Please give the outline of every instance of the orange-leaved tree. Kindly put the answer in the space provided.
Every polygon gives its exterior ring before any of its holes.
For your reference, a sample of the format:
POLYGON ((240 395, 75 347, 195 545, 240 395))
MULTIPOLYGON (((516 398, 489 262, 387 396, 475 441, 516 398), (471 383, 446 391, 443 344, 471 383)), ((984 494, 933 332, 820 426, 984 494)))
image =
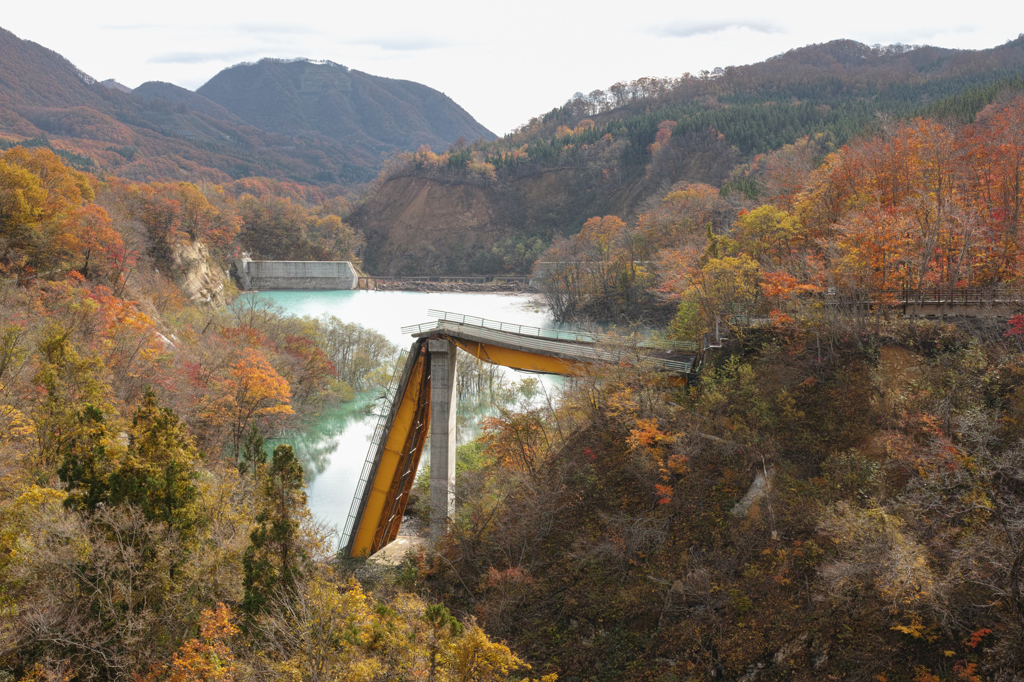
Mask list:
POLYGON ((15 147, 0 154, 0 237, 3 241, 0 263, 20 268, 29 267, 36 269, 65 267, 83 253, 73 215, 95 196, 87 176, 65 165, 61 159, 49 150, 15 147))
POLYGON ((200 637, 188 640, 173 654, 170 664, 159 666, 144 678, 144 682, 155 682, 165 680, 169 682, 232 682, 235 674, 235 659, 230 645, 233 637, 239 633, 239 628, 233 624, 231 610, 222 603, 217 603, 215 611, 203 610, 200 620, 200 637))
POLYGON ((291 394, 289 384, 270 364, 261 352, 252 348, 245 348, 237 361, 231 363, 225 375, 215 380, 213 390, 217 397, 206 410, 206 418, 214 424, 225 426, 230 434, 231 454, 237 459, 240 448, 252 423, 256 423, 264 433, 280 418, 295 413, 290 404, 291 394))
POLYGON ((536 411, 522 413, 512 413, 497 417, 485 418, 482 423, 483 433, 480 439, 489 457, 503 467, 535 477, 542 466, 544 457, 550 444, 540 416, 536 411))

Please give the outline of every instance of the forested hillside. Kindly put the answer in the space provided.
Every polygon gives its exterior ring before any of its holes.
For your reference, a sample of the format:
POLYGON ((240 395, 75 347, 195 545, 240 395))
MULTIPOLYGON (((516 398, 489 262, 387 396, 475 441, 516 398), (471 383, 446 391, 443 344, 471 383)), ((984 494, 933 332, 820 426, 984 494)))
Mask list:
POLYGON ((242 244, 299 258, 351 257, 351 231, 341 222, 344 200, 318 197, 307 188, 250 180, 222 187, 184 183, 135 183, 115 178, 104 181, 70 167, 48 149, 15 147, 0 153, 0 605, 0 679, 26 682, 105 680, 369 680, 383 679, 496 680, 528 676, 531 667, 467 618, 456 619, 443 604, 424 602, 407 582, 385 581, 370 594, 332 561, 336 537, 313 521, 306 506, 303 471, 290 446, 264 447, 264 438, 299 428, 328 406, 378 386, 391 375, 397 350, 378 333, 330 316, 298 319, 250 294, 240 297, 224 274, 224 256, 242 244))
MULTIPOLYGON (((147 84, 145 100, 90 82, 57 56, 3 34, 3 68, 49 64, 54 77, 4 110, 4 126, 67 125, 95 148, 12 134, 0 154, 0 681, 467 680, 1009 682, 1024 672, 1024 505, 1024 100, 1018 80, 1022 41, 980 52, 833 43, 796 50, 762 64, 662 81, 642 79, 577 98, 501 140, 424 149, 391 159, 369 196, 353 209, 338 186, 259 177, 228 178, 197 164, 188 179, 135 181, 90 165, 109 134, 134 143, 152 119, 120 120, 139 106, 211 125, 238 125, 221 105, 163 84, 147 84), (297 318, 234 289, 225 262, 242 251, 273 259, 352 259, 365 249, 381 272, 415 267, 524 271, 540 256, 546 302, 560 320, 646 322, 663 338, 701 350, 686 382, 650 366, 636 337, 618 333, 621 363, 584 365, 550 401, 503 400, 478 439, 461 447, 456 507, 446 538, 390 569, 337 559, 329 534, 308 515, 301 467, 288 444, 269 449, 263 440, 302 426, 326 407, 382 384, 394 369, 396 350, 381 336, 337 317, 297 318)), ((427 479, 410 508, 429 515, 427 479)))
POLYGON ((565 105, 533 119, 503 139, 487 144, 480 142, 437 154, 423 150, 400 157, 386 167, 365 207, 356 212, 352 221, 367 237, 366 263, 372 268, 432 272, 454 267, 463 271, 501 272, 520 268, 517 254, 537 242, 549 245, 556 236, 574 234, 593 215, 615 215, 627 221, 673 184, 685 180, 749 193, 742 178, 730 175, 736 165, 809 136, 814 140, 816 162, 860 135, 875 132, 882 120, 934 115, 966 122, 1004 90, 1019 91, 1024 85, 1024 42, 1020 39, 990 50, 960 51, 908 46, 870 47, 847 40, 797 49, 762 63, 664 79, 641 78, 571 98, 565 105), (465 234, 464 220, 437 221, 431 207, 450 202, 467 186, 478 187, 488 197, 474 212, 487 217, 480 221, 479 231, 502 236, 484 240, 454 259, 443 259, 431 253, 431 242, 458 244, 465 234), (405 189, 411 177, 428 184, 437 201, 424 194, 410 195, 405 189), (431 237, 409 243, 404 236, 418 230, 431 237), (548 192, 531 189, 551 183, 548 192), (530 214, 521 208, 527 195, 530 214))
POLYGON ((817 162, 813 139, 784 147, 743 170, 748 192, 724 195, 709 185, 675 185, 631 226, 615 216, 593 217, 580 234, 561 242, 547 293, 551 302, 589 311, 671 305, 678 313, 666 333, 684 342, 722 331, 698 374, 685 388, 642 362, 590 367, 547 406, 507 406, 468 450, 450 533, 436 549, 359 584, 347 565, 330 563, 325 537, 307 517, 299 467, 287 445, 266 453, 261 439, 380 379, 394 356, 387 344, 335 318, 297 319, 244 296, 225 307, 189 302, 175 281, 185 262, 232 249, 265 216, 295 215, 292 226, 253 239, 257 245, 297 231, 309 240, 323 220, 342 226, 343 204, 303 195, 299 187, 243 181, 222 187, 99 180, 68 167, 48 150, 13 148, 0 156, 4 282, 0 292, 0 547, 0 664, 16 679, 319 679, 501 679, 532 674, 586 680, 714 679, 947 681, 1014 680, 1023 667, 1021 462, 1024 318, 910 319, 922 290, 998 292, 1002 302, 1019 300, 1021 207, 1024 203, 1024 98, 1010 96, 985 107, 968 126, 922 119, 892 123, 817 162))
POLYGON ((174 105, 182 105, 189 110, 204 114, 210 117, 235 123, 241 123, 242 119, 236 116, 220 105, 197 93, 170 83, 149 81, 129 91, 134 98, 142 100, 163 100, 174 105))
POLYGON ((305 60, 265 60, 259 65, 241 65, 214 78, 204 91, 223 98, 229 109, 203 96, 166 83, 145 83, 134 93, 104 86, 53 51, 0 29, 0 144, 3 148, 25 142, 50 148, 79 169, 140 181, 203 181, 217 183, 257 176, 323 186, 340 185, 351 187, 373 179, 381 167, 384 154, 414 150, 424 144, 447 146, 463 136, 471 140, 494 137, 449 98, 423 85, 374 77, 335 66, 313 64, 305 60), (268 79, 285 87, 270 88, 265 72, 313 71, 306 79, 307 89, 290 90, 286 79, 268 79), (322 70, 356 83, 354 100, 342 87, 321 87, 338 80, 316 75, 322 70), (275 114, 268 116, 239 104, 252 94, 275 114), (240 117, 229 113, 230 106, 239 106, 240 117))
POLYGON ((706 185, 679 184, 631 226, 614 216, 596 217, 550 252, 548 302, 560 314, 632 313, 659 303, 677 310, 668 335, 708 348, 700 373, 682 390, 643 362, 641 349, 621 341, 632 364, 591 368, 569 387, 556 407, 506 412, 488 423, 480 447, 484 466, 461 480, 458 520, 421 577, 436 599, 476 616, 490 634, 508 639, 515 650, 565 677, 598 680, 1016 680, 1024 669, 1024 488, 1022 482, 1024 319, 1020 230, 1024 203, 1024 95, 990 104, 968 125, 924 119, 892 123, 815 163, 807 140, 769 154, 746 176, 758 200, 735 200, 706 185), (973 310, 946 305, 936 312, 946 319, 920 319, 924 299, 975 300, 973 310))

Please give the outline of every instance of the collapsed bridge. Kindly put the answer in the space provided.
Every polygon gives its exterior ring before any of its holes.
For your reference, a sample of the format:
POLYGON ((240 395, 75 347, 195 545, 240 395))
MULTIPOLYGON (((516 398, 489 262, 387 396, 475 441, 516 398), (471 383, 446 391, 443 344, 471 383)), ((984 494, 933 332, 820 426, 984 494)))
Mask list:
MULTIPOLYGON (((432 322, 403 328, 401 332, 411 334, 415 339, 405 359, 402 372, 388 389, 388 409, 382 414, 370 446, 341 539, 342 556, 350 557, 370 556, 396 539, 425 445, 430 442, 430 536, 434 541, 443 535, 454 498, 456 435, 456 353, 459 348, 480 360, 526 372, 562 375, 578 375, 583 365, 596 362, 630 362, 626 354, 604 347, 611 338, 598 334, 538 328, 431 310, 432 322)), ((669 372, 685 377, 693 371, 699 349, 696 344, 639 341, 636 348, 642 356, 669 372)))

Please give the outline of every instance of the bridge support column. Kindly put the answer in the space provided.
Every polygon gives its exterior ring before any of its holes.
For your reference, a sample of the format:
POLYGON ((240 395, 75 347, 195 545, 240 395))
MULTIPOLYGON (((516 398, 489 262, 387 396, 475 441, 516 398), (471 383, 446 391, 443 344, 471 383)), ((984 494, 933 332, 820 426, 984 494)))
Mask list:
POLYGON ((445 533, 448 518, 453 507, 456 464, 456 358, 457 348, 453 343, 442 339, 430 339, 427 344, 430 355, 431 389, 430 404, 430 506, 431 510, 430 529, 431 542, 437 542, 445 533))

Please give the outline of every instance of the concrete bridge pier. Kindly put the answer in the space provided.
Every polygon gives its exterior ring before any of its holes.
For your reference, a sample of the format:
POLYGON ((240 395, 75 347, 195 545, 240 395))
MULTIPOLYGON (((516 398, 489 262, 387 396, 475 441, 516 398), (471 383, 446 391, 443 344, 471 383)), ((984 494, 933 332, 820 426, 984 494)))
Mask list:
POLYGON ((430 405, 430 540, 435 543, 445 534, 448 519, 453 508, 456 465, 456 360, 457 346, 445 339, 430 339, 427 344, 430 355, 430 384, 431 388, 430 405))

